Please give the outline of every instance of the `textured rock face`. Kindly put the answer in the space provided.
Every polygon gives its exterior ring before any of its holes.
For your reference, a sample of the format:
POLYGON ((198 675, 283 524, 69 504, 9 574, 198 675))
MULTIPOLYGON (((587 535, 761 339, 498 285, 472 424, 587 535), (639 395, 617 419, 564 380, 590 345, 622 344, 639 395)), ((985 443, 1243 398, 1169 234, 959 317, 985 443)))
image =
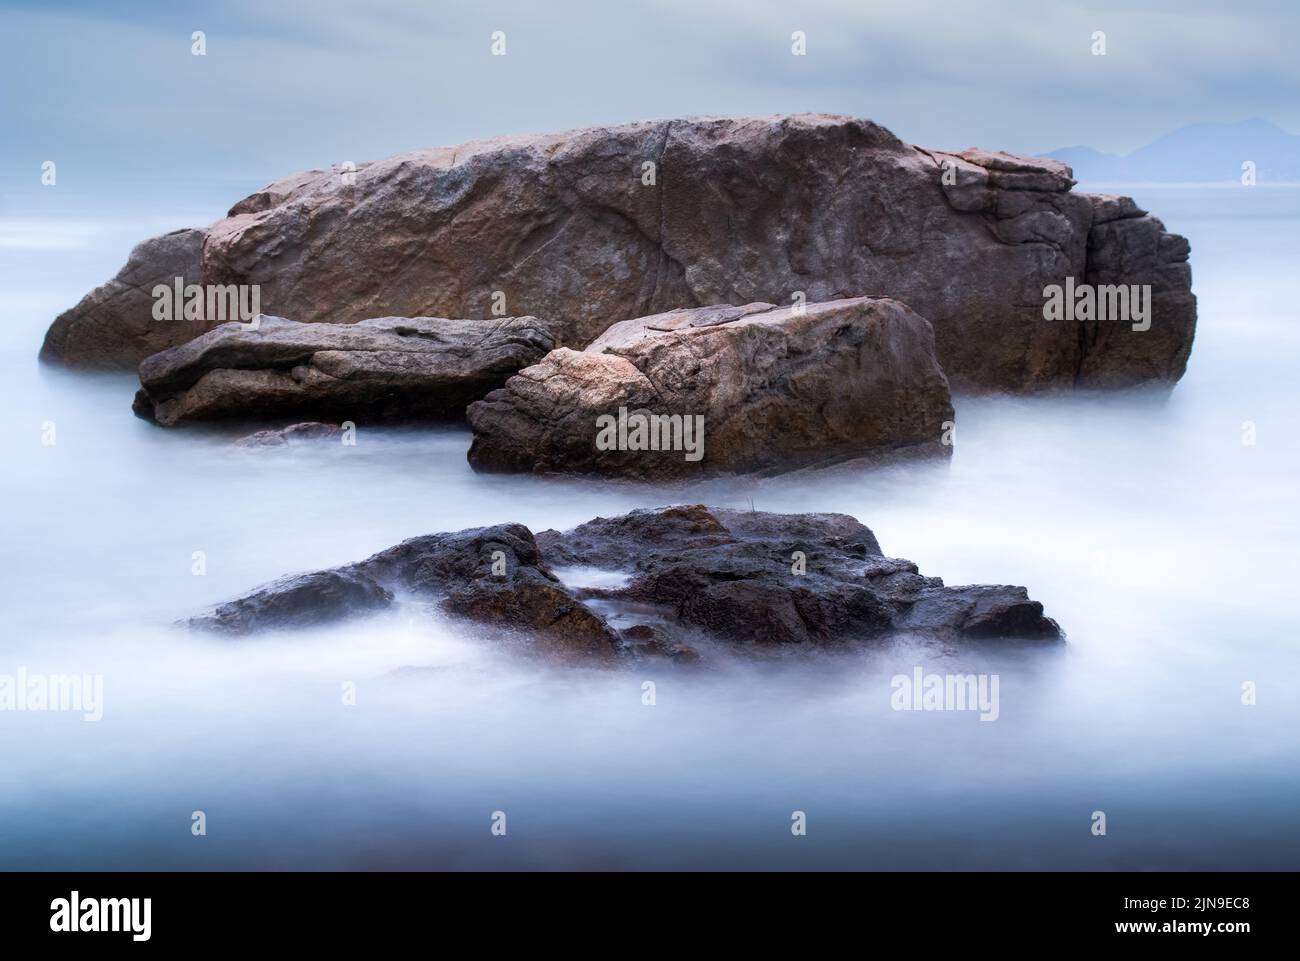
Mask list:
POLYGON ((262 586, 245 596, 217 606, 210 612, 189 622, 191 626, 231 635, 244 635, 267 627, 286 628, 309 627, 361 613, 383 609, 393 601, 393 595, 370 577, 361 572, 343 569, 287 576, 262 586))
POLYGON ((1120 388, 1175 381, 1182 375, 1192 348, 1197 304, 1191 292, 1190 249, 1186 238, 1166 232, 1161 221, 1146 214, 1130 198, 1105 195, 1090 195, 1095 213, 1089 237, 1085 282, 1097 286, 1116 284, 1150 284, 1152 293, 1151 329, 1139 332, 1122 323, 1092 322, 1083 325, 1084 355, 1078 383, 1091 388, 1120 388))
POLYGON ((885 557, 871 531, 850 516, 837 514, 777 514, 710 509, 697 505, 638 511, 615 518, 598 518, 565 533, 546 531, 534 537, 525 527, 513 524, 414 538, 352 566, 281 579, 189 621, 191 626, 234 635, 319 622, 385 607, 399 594, 436 599, 445 610, 477 622, 515 630, 551 654, 606 660, 618 657, 659 656, 691 661, 698 647, 872 642, 902 636, 948 642, 999 639, 1059 641, 1062 632, 1021 586, 946 587, 939 578, 921 576, 913 562, 885 557), (625 575, 619 587, 567 587, 556 574, 571 565, 625 575))
POLYGON ((531 531, 519 524, 502 525, 413 538, 355 565, 283 578, 189 620, 190 627, 231 635, 244 635, 262 630, 298 627, 378 610, 391 604, 397 594, 435 601, 448 612, 526 636, 545 652, 601 659, 616 656, 622 644, 616 633, 558 580, 542 562, 531 531))
POLYGON ((531 317, 468 321, 425 317, 372 319, 352 325, 306 324, 264 316, 257 325, 226 323, 189 342, 146 358, 139 370, 142 387, 134 403, 137 414, 165 426, 200 421, 238 418, 271 421, 305 416, 341 420, 369 419, 395 421, 462 417, 466 405, 503 383, 511 374, 543 357, 556 344, 550 325, 531 317))
POLYGON ((1029 599, 1024 587, 996 586, 946 587, 941 579, 920 575, 914 562, 886 557, 871 531, 852 517, 840 514, 778 514, 717 509, 698 505, 639 511, 609 519, 599 518, 564 533, 546 531, 536 537, 541 551, 552 564, 594 567, 627 573, 631 579, 621 588, 588 591, 589 596, 630 604, 639 617, 648 605, 659 613, 649 624, 673 638, 695 642, 702 635, 730 641, 763 645, 829 642, 850 638, 879 639, 900 634, 949 640, 992 638, 1055 640, 1062 636, 1056 623, 1043 615, 1042 605, 1029 599), (795 552, 803 554, 802 573, 794 572, 800 561, 795 552))
POLYGON ((118 276, 90 292, 74 307, 58 316, 47 332, 40 354, 42 360, 62 362, 75 367, 110 370, 133 370, 143 357, 188 341, 208 328, 202 322, 182 321, 163 323, 153 320, 153 288, 161 283, 171 287, 179 276, 188 284, 201 283, 203 247, 206 231, 185 228, 137 244, 118 276))
POLYGON ((584 351, 557 350, 469 408, 467 416, 475 435, 468 457, 473 467, 488 471, 586 472, 650 478, 697 475, 702 472, 791 468, 902 451, 947 454, 952 449, 942 443, 944 426, 953 416, 947 381, 936 362, 931 325, 901 303, 888 299, 862 298, 792 308, 761 304, 676 311, 615 324, 584 351))
MULTIPOLYGON (((1059 162, 972 150, 954 155, 912 147, 870 121, 813 114, 778 117, 673 120, 486 141, 414 152, 358 166, 355 174, 325 170, 294 174, 244 199, 201 236, 204 284, 259 284, 263 310, 309 322, 352 322, 381 315, 488 317, 499 293, 509 314, 531 314, 562 322, 562 344, 581 349, 614 321, 707 304, 789 303, 799 291, 811 302, 880 294, 902 300, 934 324, 939 358, 956 388, 1009 390, 1176 381, 1181 374, 1195 321, 1182 241, 1150 218, 1125 216, 1093 226, 1098 203, 1071 190, 1070 170, 1059 162), (1043 320, 1044 287, 1094 275, 1126 283, 1167 285, 1151 331, 1043 320)), ((154 350, 145 303, 124 299, 75 307, 52 330, 43 355, 77 365, 139 360, 154 350)), ((152 265, 145 273, 174 273, 152 265)))

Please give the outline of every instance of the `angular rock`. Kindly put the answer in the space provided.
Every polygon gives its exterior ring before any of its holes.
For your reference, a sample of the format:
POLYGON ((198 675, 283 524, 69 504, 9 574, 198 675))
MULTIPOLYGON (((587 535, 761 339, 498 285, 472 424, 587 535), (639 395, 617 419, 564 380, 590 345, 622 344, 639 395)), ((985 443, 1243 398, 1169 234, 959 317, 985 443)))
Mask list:
POLYGON ((57 317, 48 330, 40 352, 41 359, 80 368, 110 370, 133 370, 143 357, 189 341, 209 327, 202 322, 180 321, 163 323, 153 319, 153 288, 160 284, 172 288, 178 276, 187 284, 202 283, 202 254, 206 230, 181 229, 138 243, 116 277, 87 294, 77 305, 57 317))
POLYGON ((1147 212, 1139 207, 1133 199, 1125 196, 1108 194, 1087 194, 1093 208, 1093 228, 1112 221, 1124 218, 1147 216, 1147 212))
MULTIPOLYGON (((1170 270, 1186 247, 1158 228, 1160 259, 1110 259, 1103 270, 1092 263, 1115 242, 1107 233, 1093 238, 1095 202, 1073 191, 1069 168, 1058 162, 977 150, 955 154, 912 147, 871 121, 831 115, 668 120, 484 141, 412 152, 342 170, 316 170, 285 177, 233 206, 228 217, 193 235, 202 240, 202 283, 259 285, 263 310, 307 322, 352 322, 383 315, 487 317, 502 294, 510 312, 562 320, 561 345, 581 349, 614 321, 707 304, 789 303, 799 293, 812 302, 872 294, 901 299, 933 324, 940 361, 956 389, 1014 391, 1123 383, 1173 383, 1182 373, 1196 315, 1187 271, 1170 270), (1127 283, 1156 272, 1173 285, 1152 330, 1082 338, 1076 324, 1043 321, 1043 289, 1100 271, 1127 283), (643 182, 646 162, 654 164, 654 183, 643 182)), ((193 329, 153 330, 146 298, 92 297, 56 321, 42 356, 74 365, 127 366, 193 329)), ((169 277, 176 271, 159 259, 141 273, 169 277)))
POLYGON ((1061 631, 1021 586, 947 586, 938 578, 922 576, 911 561, 885 557, 873 533, 853 518, 842 514, 779 514, 718 509, 698 505, 639 511, 609 519, 599 518, 562 534, 551 530, 537 535, 538 547, 552 564, 583 565, 631 574, 626 586, 586 592, 605 600, 660 607, 662 620, 657 626, 671 637, 690 641, 696 632, 734 642, 759 644, 821 643, 847 639, 874 640, 901 634, 948 640, 992 638, 1059 640, 1061 631), (804 573, 794 573, 796 550, 804 555, 804 573))
POLYGON ((1168 233, 1159 219, 1148 215, 1125 197, 1113 206, 1104 198, 1099 211, 1106 219, 1094 226, 1089 234, 1086 282, 1098 288, 1114 285, 1150 285, 1151 301, 1150 330, 1138 331, 1129 320, 1090 321, 1082 323, 1083 358, 1078 377, 1079 386, 1098 389, 1128 388, 1175 381, 1182 375, 1191 351, 1195 329, 1196 301, 1190 290, 1189 243, 1182 237, 1168 233))
POLYGON ((694 663, 700 660, 699 654, 689 646, 673 640, 661 629, 649 624, 635 624, 620 631, 626 654, 633 657, 666 658, 676 663, 694 663))
POLYGON ((879 642, 900 636, 939 641, 1060 640, 1061 631, 1021 586, 946 587, 939 578, 921 576, 911 561, 885 557, 872 532, 849 515, 746 512, 690 505, 598 518, 565 533, 545 531, 535 537, 523 525, 511 524, 414 538, 354 565, 276 581, 189 622, 192 626, 235 634, 313 623, 383 607, 400 595, 436 600, 447 612, 526 637, 551 654, 589 658, 660 656, 683 662, 695 660, 702 646, 812 645, 879 642), (591 567, 626 575, 616 587, 566 587, 549 565, 591 567))
POLYGON ((447 612, 523 635, 549 653, 597 658, 612 657, 621 646, 618 634, 579 600, 542 564, 532 533, 518 523, 413 538, 353 565, 275 581, 188 622, 191 627, 231 634, 311 624, 386 607, 398 595, 435 601, 447 612))
POLYGON ((352 325, 308 324, 263 315, 257 324, 226 323, 189 342, 146 358, 139 370, 142 387, 134 403, 137 414, 165 426, 222 419, 274 421, 305 416, 338 420, 368 419, 393 422, 462 417, 466 405, 504 383, 511 374, 543 357, 555 344, 551 325, 530 316, 484 320, 452 320, 428 317, 371 319, 352 325))
POLYGON ((651 478, 697 475, 702 472, 789 469, 856 457, 924 453, 947 455, 952 449, 941 441, 953 414, 947 381, 936 360, 931 325, 903 304, 883 298, 859 298, 792 308, 761 304, 681 310, 615 324, 583 352, 558 349, 467 410, 474 438, 468 457, 474 468, 487 471, 580 472, 651 478), (638 418, 660 418, 664 433, 637 441, 638 418), (616 436, 615 421, 627 424, 625 443, 616 436))
POLYGON ((244 635, 261 630, 305 627, 329 622, 345 617, 386 608, 392 601, 394 596, 361 570, 341 569, 286 576, 263 586, 240 598, 217 606, 208 613, 188 620, 191 627, 232 635, 244 635))

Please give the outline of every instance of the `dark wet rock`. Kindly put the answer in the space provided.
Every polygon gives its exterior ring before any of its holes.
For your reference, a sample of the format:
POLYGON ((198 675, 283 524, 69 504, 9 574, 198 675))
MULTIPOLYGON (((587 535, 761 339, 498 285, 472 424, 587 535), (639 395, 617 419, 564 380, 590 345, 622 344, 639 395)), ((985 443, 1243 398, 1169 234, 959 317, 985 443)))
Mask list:
POLYGON ((697 663, 701 657, 696 651, 685 644, 674 640, 662 629, 654 625, 646 624, 636 624, 620 631, 626 653, 634 657, 665 658, 677 664, 688 664, 697 663))
POLYGON ((939 578, 923 577, 911 561, 885 557, 871 531, 848 515, 747 512, 690 506, 636 512, 616 518, 597 519, 563 534, 551 531, 538 534, 538 544, 553 563, 592 565, 633 574, 627 585, 616 591, 601 591, 601 597, 665 605, 678 623, 703 629, 709 635, 758 644, 826 642, 845 638, 874 639, 902 632, 941 638, 1059 638, 1059 628, 1019 586, 947 587, 939 578), (795 573, 802 554, 803 573, 795 573))
POLYGON ((384 317, 352 324, 301 323, 263 315, 256 324, 226 323, 183 345, 147 357, 139 366, 141 385, 134 407, 137 414, 164 426, 211 420, 271 421, 299 417, 396 422, 462 418, 466 406, 504 383, 511 374, 541 359, 556 344, 549 324, 532 317, 468 320, 384 317))
POLYGON ((416 538, 372 557, 360 566, 367 572, 417 596, 439 597, 444 610, 480 623, 525 634, 547 651, 601 658, 611 656, 619 646, 616 633, 561 583, 543 562, 531 532, 519 523, 416 538))
POLYGON ((886 298, 858 298, 793 308, 761 304, 681 310, 615 324, 584 351, 557 350, 469 408, 467 418, 475 436, 467 458, 476 469, 488 471, 575 472, 646 478, 689 476, 705 473, 782 470, 900 452, 947 456, 952 448, 942 442, 953 415, 948 383, 936 359, 931 325, 905 305, 886 298), (649 450, 635 435, 653 422, 656 428, 649 450), (621 436, 611 450, 615 419, 621 436))
POLYGON ((297 444, 339 439, 343 429, 338 425, 315 422, 303 422, 279 429, 259 431, 234 441, 234 446, 244 448, 277 448, 291 446, 297 444))
POLYGON ((933 323, 939 360, 956 389, 1013 391, 1176 381, 1184 367, 1196 315, 1186 268, 1185 243, 1150 223, 1159 255, 1104 260, 1118 238, 1096 228, 1134 217, 1124 202, 1100 202, 1072 190, 1072 171, 1058 161, 974 149, 954 154, 911 146, 871 121, 823 113, 786 116, 675 119, 497 139, 411 152, 344 170, 324 169, 292 174, 235 204, 226 218, 188 236, 185 258, 173 258, 162 238, 140 246, 119 288, 109 283, 55 321, 42 356, 69 364, 129 367, 161 347, 197 333, 192 326, 152 322, 146 284, 178 274, 205 284, 258 285, 263 311, 308 322, 350 323, 378 316, 488 317, 503 296, 507 311, 561 321, 560 345, 581 349, 615 321, 708 304, 790 303, 800 293, 809 303, 873 294, 899 299, 933 323), (1043 288, 1100 272, 1124 283, 1147 283, 1159 275, 1173 285, 1148 333, 1117 326, 1085 339, 1075 323, 1043 321, 1043 288))
POLYGON ((687 662, 695 659, 702 643, 768 647, 880 642, 899 636, 949 642, 1003 639, 1045 641, 1061 639, 1060 629, 1022 587, 990 585, 948 587, 939 578, 922 576, 912 562, 884 556, 871 530, 843 514, 777 514, 717 509, 694 505, 632 512, 615 518, 598 518, 566 532, 545 531, 535 537, 523 525, 511 524, 414 538, 355 565, 273 582, 190 623, 235 633, 320 621, 387 604, 393 595, 434 599, 449 613, 529 638, 550 654, 602 659, 618 656, 659 656, 687 662), (620 587, 568 588, 548 565, 592 567, 628 575, 620 587), (635 613, 632 623, 616 628, 620 605, 635 613))
POLYGON ((307 625, 385 606, 398 596, 434 601, 451 614, 525 636, 549 653, 601 659, 612 656, 621 645, 616 632, 574 595, 543 565, 530 530, 516 523, 413 538, 353 565, 275 581, 188 622, 195 627, 237 634, 258 630, 307 625))
POLYGON ((190 627, 233 635, 244 635, 262 630, 307 627, 385 608, 393 601, 393 595, 362 571, 354 569, 337 569, 287 576, 269 583, 238 599, 218 605, 209 612, 188 621, 190 627))

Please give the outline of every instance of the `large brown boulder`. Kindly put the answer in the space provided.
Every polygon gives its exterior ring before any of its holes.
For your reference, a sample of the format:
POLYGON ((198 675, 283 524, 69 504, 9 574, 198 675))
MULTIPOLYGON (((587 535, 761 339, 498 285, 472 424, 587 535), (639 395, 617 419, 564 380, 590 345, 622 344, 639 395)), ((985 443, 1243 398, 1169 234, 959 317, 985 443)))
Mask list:
POLYGON ((921 576, 911 561, 885 557, 872 532, 849 515, 746 512, 689 505, 595 519, 566 532, 546 531, 535 536, 522 525, 510 524, 414 538, 354 565, 279 579, 188 621, 190 626, 229 635, 301 627, 374 612, 407 598, 438 603, 445 611, 520 638, 553 655, 600 659, 649 656, 691 660, 697 650, 881 642, 899 637, 947 643, 1005 639, 1040 642, 1061 640, 1061 631, 1022 587, 993 585, 949 587, 940 578, 921 576), (578 583, 595 569, 619 586, 591 587, 578 583))
POLYGON ((556 344, 551 325, 532 317, 485 320, 454 320, 428 317, 371 319, 352 325, 302 323, 262 315, 254 324, 227 323, 189 342, 148 357, 139 366, 141 386, 134 405, 137 414, 166 427, 196 421, 228 420, 287 421, 303 417, 394 422, 462 418, 466 405, 504 383, 511 374, 543 357, 556 344))
MULTIPOLYGON (((347 169, 303 172, 266 186, 201 234, 204 284, 259 284, 263 311, 309 322, 352 322, 383 315, 473 317, 528 314, 559 320, 564 345, 581 349, 614 321, 707 304, 816 302, 865 295, 900 298, 934 325, 939 358, 956 388, 1002 390, 1174 383, 1183 372, 1195 325, 1185 241, 1165 232, 1157 220, 1112 204, 1102 220, 1092 197, 1072 192, 1071 170, 1060 162, 973 150, 954 155, 910 146, 873 122, 842 116, 806 115, 672 120, 489 140, 409 153, 347 169), (1044 321, 1043 290, 1069 277, 1162 287, 1152 330, 1134 331, 1125 323, 1044 321)), ((75 366, 129 366, 168 343, 194 335, 193 324, 150 321, 147 296, 123 296, 110 284, 58 319, 42 354, 75 366)), ((137 275, 170 279, 175 263, 137 264, 137 275)))
POLYGON ((793 308, 763 304, 683 310, 615 324, 583 352, 562 348, 522 371, 467 411, 474 438, 468 457, 474 468, 487 471, 574 472, 654 478, 803 467, 856 457, 951 453, 944 433, 953 416, 947 381, 937 362, 931 325, 902 303, 885 298, 858 298, 793 308))

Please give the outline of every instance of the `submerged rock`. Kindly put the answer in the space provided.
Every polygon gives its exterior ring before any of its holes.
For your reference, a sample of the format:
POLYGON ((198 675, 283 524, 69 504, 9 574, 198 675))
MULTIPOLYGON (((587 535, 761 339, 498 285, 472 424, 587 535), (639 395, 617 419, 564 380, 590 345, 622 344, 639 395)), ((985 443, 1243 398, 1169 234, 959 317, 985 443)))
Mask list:
POLYGON ((226 323, 190 342, 147 357, 138 368, 142 386, 133 407, 139 415, 165 426, 208 420, 280 420, 303 416, 342 420, 407 421, 462 418, 466 405, 504 383, 511 374, 543 357, 556 344, 550 325, 533 317, 474 320, 384 317, 347 325, 297 322, 263 315, 256 324, 226 323))
POLYGON ((338 439, 342 433, 342 428, 338 425, 315 422, 303 422, 279 429, 259 431, 234 441, 234 446, 244 448, 275 448, 291 446, 299 443, 338 439))
POLYGON ((599 658, 613 657, 622 645, 616 632, 565 587, 541 561, 532 533, 520 524, 507 524, 413 538, 354 565, 281 579, 187 621, 190 627, 230 634, 299 626, 372 611, 392 604, 395 594, 435 601, 448 612, 513 633, 521 633, 546 651, 559 654, 599 658))
POLYGON ((188 625, 231 635, 242 635, 269 628, 297 628, 326 623, 346 617, 387 607, 393 600, 392 594, 363 572, 349 569, 337 569, 287 576, 269 583, 238 599, 221 604, 205 615, 190 619, 188 625))
POLYGON ((387 606, 397 595, 431 599, 451 614, 524 636, 551 654, 603 659, 632 656, 663 656, 689 662, 708 644, 761 647, 877 642, 900 636, 946 641, 1006 639, 1048 641, 1061 639, 1060 629, 1021 586, 945 586, 939 578, 921 576, 913 562, 885 557, 870 529, 844 514, 780 514, 714 509, 696 505, 637 511, 614 518, 599 518, 566 532, 546 531, 536 536, 520 524, 510 524, 414 538, 354 565, 275 581, 189 622, 192 626, 237 634, 322 621, 387 606), (603 569, 627 575, 600 587, 567 587, 550 566, 603 569))
POLYGON ((757 304, 681 310, 615 324, 583 352, 561 348, 512 378, 466 412, 475 436, 467 458, 476 469, 493 471, 582 472, 651 478, 714 472, 790 468, 903 450, 946 455, 952 451, 942 440, 953 413, 947 381, 936 359, 931 325, 902 303, 884 298, 860 298, 794 307, 757 304))
POLYGON ((870 120, 801 113, 793 116, 678 119, 489 140, 416 151, 342 170, 312 170, 278 180, 232 207, 227 217, 180 240, 161 238, 138 247, 122 277, 100 288, 54 322, 41 355, 73 366, 131 367, 152 352, 197 334, 203 325, 152 321, 148 285, 178 276, 207 285, 257 285, 263 311, 308 322, 349 323, 384 315, 488 317, 504 297, 507 312, 557 319, 561 345, 581 349, 615 321, 708 304, 817 302, 871 294, 901 299, 934 325, 939 361, 957 389, 1018 391, 1048 388, 1175 383, 1185 368, 1196 319, 1185 242, 1127 201, 1097 200, 1072 191, 1071 169, 1057 161, 978 150, 950 153, 910 146, 870 120), (1045 321, 1042 291, 1069 278, 1156 287, 1153 327, 1138 332, 1122 321, 1045 321))

